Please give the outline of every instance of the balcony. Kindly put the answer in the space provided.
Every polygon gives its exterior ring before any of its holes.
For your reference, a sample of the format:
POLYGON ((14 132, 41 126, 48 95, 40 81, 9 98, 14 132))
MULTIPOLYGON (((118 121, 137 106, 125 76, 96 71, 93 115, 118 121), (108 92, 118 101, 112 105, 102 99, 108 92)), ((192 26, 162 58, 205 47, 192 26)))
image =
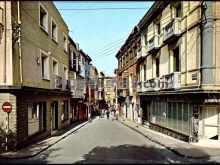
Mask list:
POLYGON ((101 92, 102 92, 104 88, 102 87, 98 87, 98 91, 101 92))
POLYGON ((137 60, 140 59, 144 57, 146 57, 147 53, 147 46, 142 46, 139 50, 138 48, 137 55, 137 60))
POLYGON ((53 75, 52 78, 52 88, 55 89, 62 89, 63 84, 62 79, 62 77, 55 75, 53 75))
POLYGON ((164 36, 163 40, 165 43, 169 43, 178 38, 179 38, 179 37, 181 34, 181 18, 174 18, 169 24, 165 26, 164 31, 164 36))
POLYGON ((142 85, 143 85, 142 81, 141 81, 137 82, 137 84, 136 89, 137 93, 142 93, 142 85))
POLYGON ((64 80, 61 82, 63 82, 62 87, 63 90, 69 90, 70 88, 70 81, 66 79, 62 79, 64 80))
POLYGON ((122 97, 126 97, 129 96, 129 89, 123 89, 122 95, 124 96, 122 97))
POLYGON ((158 51, 159 49, 159 38, 158 34, 155 34, 148 42, 148 53, 154 53, 158 51))
POLYGON ((85 84, 85 80, 83 79, 76 79, 78 80, 74 79, 69 80, 71 81, 70 86, 72 98, 84 98, 84 92, 85 84))
POLYGON ((180 89, 181 85, 181 73, 179 72, 174 72, 170 74, 168 74, 163 76, 164 85, 163 89, 180 89))
POLYGON ((149 80, 148 79, 148 83, 149 84, 145 85, 149 87, 145 89, 147 90, 145 91, 159 91, 160 87, 159 89, 159 77, 155 77, 157 78, 153 78, 149 80))

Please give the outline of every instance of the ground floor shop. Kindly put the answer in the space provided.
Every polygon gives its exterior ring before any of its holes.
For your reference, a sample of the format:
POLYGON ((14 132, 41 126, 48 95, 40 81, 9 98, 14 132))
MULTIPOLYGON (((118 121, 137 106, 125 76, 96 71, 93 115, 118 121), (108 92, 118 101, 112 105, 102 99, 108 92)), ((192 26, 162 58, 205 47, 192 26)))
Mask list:
POLYGON ((142 116, 143 124, 149 123, 150 128, 163 133, 171 136, 178 139, 185 141, 195 142, 201 139, 207 139, 220 140, 220 101, 220 94, 216 93, 191 93, 186 94, 146 95, 140 95, 141 100, 142 116))
POLYGON ((69 126, 70 122, 70 94, 67 92, 43 90, 28 88, 29 89, 10 90, 0 93, 0 108, 4 102, 10 102, 12 105, 12 110, 9 114, 9 127, 7 125, 7 121, 6 119, 7 113, 0 111, 0 126, 2 134, 0 143, 3 148, 7 145, 9 149, 18 149, 45 138, 50 135, 54 131, 69 126), (6 144, 5 138, 6 134, 4 136, 3 133, 7 131, 7 126, 9 131, 7 135, 8 139, 6 144))
POLYGON ((140 115, 140 113, 141 113, 139 109, 140 105, 140 97, 137 95, 132 95, 134 96, 120 97, 116 98, 117 100, 117 105, 118 103, 117 109, 118 107, 119 116, 123 117, 130 121, 132 121, 136 123, 138 123, 138 119, 140 115))
POLYGON ((71 99, 71 112, 72 110, 71 115, 72 113, 71 117, 71 121, 74 122, 82 121, 84 120, 88 120, 88 107, 84 101, 83 103, 83 97, 82 99, 78 99, 75 98, 71 99))

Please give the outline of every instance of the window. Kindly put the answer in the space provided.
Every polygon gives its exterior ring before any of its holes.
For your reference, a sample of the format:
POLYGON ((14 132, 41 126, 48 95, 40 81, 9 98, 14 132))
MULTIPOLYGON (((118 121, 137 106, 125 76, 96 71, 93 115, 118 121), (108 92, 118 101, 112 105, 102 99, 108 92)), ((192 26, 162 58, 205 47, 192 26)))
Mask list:
POLYGON ((122 81, 123 85, 122 83, 124 89, 127 89, 127 78, 125 77, 123 77, 122 81))
POLYGON ((41 53, 41 69, 42 77, 48 79, 49 79, 49 57, 45 54, 47 53, 41 53))
POLYGON ((143 67, 144 73, 144 81, 146 81, 146 63, 143 67))
POLYGON ((64 79, 67 80, 68 80, 68 71, 66 66, 64 66, 64 79))
POLYGON ((32 109, 32 113, 31 117, 32 119, 39 118, 39 104, 35 103, 34 102, 32 109))
POLYGON ((40 27, 47 32, 48 30, 48 14, 46 10, 42 5, 41 3, 40 5, 40 27))
POLYGON ((64 34, 63 37, 63 43, 64 49, 67 53, 67 45, 68 43, 67 42, 67 38, 64 34))
POLYGON ((46 130, 46 102, 36 102, 34 103, 28 103, 28 135, 32 135, 40 131, 46 130))
POLYGON ((57 36, 58 30, 58 29, 57 25, 53 19, 51 19, 51 27, 52 39, 57 42, 58 41, 57 38, 58 34, 57 36))
POLYGON ((85 64, 85 60, 82 56, 82 65, 84 65, 85 64))
POLYGON ((159 77, 159 58, 160 57, 156 58, 156 77, 159 77))
POLYGON ((176 17, 178 18, 182 17, 181 4, 181 3, 180 1, 176 7, 176 17))
POLYGON ((53 75, 58 75, 58 62, 55 60, 53 60, 53 68, 52 66, 53 70, 53 75))
POLYGON ((157 25, 156 23, 157 33, 159 36, 161 32, 160 27, 161 29, 160 24, 159 22, 157 25))
POLYGON ((107 87, 110 88, 113 86, 112 80, 107 80, 107 87))
POLYGON ((144 37, 144 42, 145 46, 147 46, 147 42, 148 44, 147 39, 147 34, 145 34, 144 37))
POLYGON ((173 50, 173 71, 175 72, 179 72, 180 70, 180 66, 179 53, 179 48, 177 48, 173 50))
POLYGON ((64 100, 62 104, 62 110, 61 121, 65 121, 68 120, 69 116, 68 105, 68 100, 64 100))

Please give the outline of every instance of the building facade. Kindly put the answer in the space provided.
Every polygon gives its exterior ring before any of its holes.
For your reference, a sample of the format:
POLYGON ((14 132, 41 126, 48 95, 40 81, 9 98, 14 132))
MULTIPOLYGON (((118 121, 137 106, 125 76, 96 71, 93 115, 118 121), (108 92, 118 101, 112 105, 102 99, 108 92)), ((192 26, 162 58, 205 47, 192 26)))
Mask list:
POLYGON ((137 27, 134 27, 133 31, 132 32, 129 36, 124 44, 116 55, 116 57, 118 60, 118 68, 116 72, 117 76, 116 80, 117 84, 117 91, 116 95, 117 99, 117 106, 119 113, 120 116, 125 118, 131 121, 138 122, 139 112, 137 108, 140 104, 140 99, 138 95, 137 96, 136 85, 137 79, 138 73, 137 75, 138 67, 138 63, 136 55, 141 46, 141 41, 140 32, 139 32, 137 27))
MULTIPOLYGON (((44 2, 38 1, 30 3, 28 2, 8 2, 0 2, 0 6, 3 10, 3 23, 4 29, 2 32, 2 37, 0 47, 0 54, 2 55, 0 61, 1 78, 0 83, 0 107, 5 102, 10 102, 12 105, 12 111, 9 115, 9 130, 11 137, 6 145, 2 140, 1 142, 2 146, 7 145, 9 149, 19 148, 24 146, 33 140, 42 137, 48 136, 54 130, 60 129, 70 124, 69 116, 70 104, 70 94, 68 76, 69 55, 68 52, 68 28, 66 24, 63 20, 58 11, 52 2, 44 2)), ((1 129, 5 129, 6 125, 5 118, 6 113, 0 110, 0 115, 1 129)))
POLYGON ((98 108, 100 109, 104 109, 106 108, 106 104, 104 96, 104 80, 105 74, 103 72, 99 72, 98 79, 98 108))
POLYGON ((108 107, 115 107, 116 105, 115 106, 116 102, 116 97, 114 87, 115 89, 115 81, 114 77, 109 76, 105 76, 104 81, 104 99, 107 104, 108 107))
POLYGON ((137 88, 138 95, 140 96, 140 106, 142 119, 148 123, 150 128, 169 135, 181 140, 186 141, 195 142, 201 139, 205 139, 220 140, 220 133, 219 94, 220 90, 219 85, 219 69, 218 65, 219 44, 220 36, 218 32, 220 3, 216 1, 192 1, 162 2, 159 1, 154 3, 150 9, 140 21, 137 26, 141 37, 141 50, 136 54, 139 67, 137 74, 138 79, 137 88))

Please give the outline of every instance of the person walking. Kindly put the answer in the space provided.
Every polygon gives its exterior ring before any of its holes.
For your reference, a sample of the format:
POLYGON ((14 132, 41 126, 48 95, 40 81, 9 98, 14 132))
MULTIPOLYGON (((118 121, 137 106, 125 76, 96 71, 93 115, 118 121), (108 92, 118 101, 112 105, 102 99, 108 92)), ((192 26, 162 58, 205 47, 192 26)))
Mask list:
POLYGON ((108 120, 109 118, 110 110, 109 112, 108 108, 106 112, 107 118, 108 120))

